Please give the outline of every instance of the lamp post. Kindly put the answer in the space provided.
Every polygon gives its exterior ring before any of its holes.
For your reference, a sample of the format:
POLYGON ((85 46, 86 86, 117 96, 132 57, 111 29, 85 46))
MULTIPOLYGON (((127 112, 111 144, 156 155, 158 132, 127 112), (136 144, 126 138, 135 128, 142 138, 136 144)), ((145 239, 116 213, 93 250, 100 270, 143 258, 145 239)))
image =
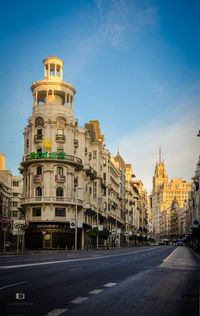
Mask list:
POLYGON ((77 211, 78 207, 77 203, 78 205, 77 200, 78 190, 80 190, 83 188, 77 188, 77 186, 75 186, 75 207, 76 205, 75 210, 75 251, 77 251, 77 211))
POLYGON ((100 196, 98 199, 97 214, 97 233, 96 246, 98 251, 99 243, 98 236, 99 230, 99 226, 98 228, 99 224, 99 213, 100 203, 102 199, 100 196))

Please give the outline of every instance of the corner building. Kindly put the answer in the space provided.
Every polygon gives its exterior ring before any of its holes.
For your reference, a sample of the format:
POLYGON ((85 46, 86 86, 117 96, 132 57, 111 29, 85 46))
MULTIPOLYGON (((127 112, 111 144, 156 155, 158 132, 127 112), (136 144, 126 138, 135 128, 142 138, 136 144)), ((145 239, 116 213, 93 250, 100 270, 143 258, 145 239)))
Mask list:
MULTIPOLYGON (((34 82, 31 87, 33 95, 33 109, 31 117, 28 120, 28 125, 24 131, 24 156, 21 165, 21 172, 23 175, 23 198, 22 205, 26 215, 26 220, 30 221, 30 228, 26 235, 26 247, 31 249, 46 248, 54 249, 67 247, 72 248, 74 244, 74 230, 70 229, 70 221, 74 219, 75 200, 74 179, 80 179, 79 186, 83 188, 83 178, 80 177, 80 173, 83 168, 83 148, 87 147, 88 137, 86 132, 83 128, 78 128, 77 121, 74 117, 73 106, 74 96, 76 92, 74 88, 70 83, 63 81, 63 61, 53 56, 44 60, 44 79, 34 82)), ((78 189, 78 219, 82 220, 79 210, 83 208, 83 192, 78 189)), ((78 245, 81 249, 82 231, 78 231, 78 245)))
MULTIPOLYGON (((87 236, 86 231, 90 228, 98 225, 102 225, 111 233, 106 244, 120 246, 126 242, 128 231, 137 232, 138 224, 134 218, 138 219, 138 213, 133 216, 133 200, 131 205, 127 207, 126 198, 126 165, 118 155, 114 158, 105 147, 104 137, 101 133, 98 120, 92 120, 83 127, 78 126, 78 120, 74 118, 74 98, 76 91, 70 83, 63 81, 63 61, 53 56, 44 60, 44 79, 34 82, 31 87, 33 95, 33 112, 24 131, 24 154, 20 169, 23 176, 23 193, 22 206, 26 220, 30 222, 30 226, 26 233, 26 249, 74 249, 75 241, 75 231, 72 225, 76 217, 78 225, 77 249, 87 249, 94 245, 93 241, 87 236), (76 204, 77 206, 77 217, 75 216, 76 204), (119 163, 123 162, 123 169, 119 163), (129 210, 131 215, 127 217, 129 210), (115 236, 117 231, 119 235, 115 236)), ((136 195, 129 198, 135 200, 136 195)), ((138 212, 136 208, 134 212, 138 212)))

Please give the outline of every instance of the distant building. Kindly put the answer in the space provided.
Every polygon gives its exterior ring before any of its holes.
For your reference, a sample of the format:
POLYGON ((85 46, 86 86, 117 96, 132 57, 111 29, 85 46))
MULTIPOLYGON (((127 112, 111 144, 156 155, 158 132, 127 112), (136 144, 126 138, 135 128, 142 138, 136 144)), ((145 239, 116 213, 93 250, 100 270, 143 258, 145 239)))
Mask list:
POLYGON ((174 199, 178 202, 180 208, 182 208, 189 197, 190 192, 192 187, 192 183, 184 181, 179 178, 173 178, 170 183, 168 180, 168 175, 166 174, 166 170, 164 162, 159 159, 159 162, 156 163, 155 171, 153 179, 152 203, 153 224, 154 234, 159 237, 162 233, 163 229, 165 231, 169 228, 163 228, 163 221, 168 225, 168 219, 166 218, 165 220, 161 217, 165 216, 163 215, 167 216, 171 213, 171 206, 174 199))

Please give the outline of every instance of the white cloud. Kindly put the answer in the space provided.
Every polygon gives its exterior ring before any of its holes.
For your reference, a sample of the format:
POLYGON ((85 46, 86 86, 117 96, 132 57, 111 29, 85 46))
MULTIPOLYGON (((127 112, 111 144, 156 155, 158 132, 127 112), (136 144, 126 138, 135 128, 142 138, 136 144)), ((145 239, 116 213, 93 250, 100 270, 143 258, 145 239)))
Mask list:
POLYGON ((189 109, 189 107, 187 112, 178 114, 175 108, 171 116, 175 118, 170 124, 169 117, 156 118, 158 120, 153 121, 128 135, 118 140, 116 145, 111 146, 111 152, 115 153, 118 147, 120 148, 120 152, 126 163, 132 163, 133 171, 136 175, 137 179, 143 179, 144 187, 150 192, 152 188, 152 179, 155 169, 155 165, 158 160, 159 145, 162 145, 163 155, 169 180, 173 177, 180 177, 185 180, 191 181, 191 178, 194 174, 196 165, 200 151, 200 138, 196 136, 198 131, 200 128, 200 108, 195 107, 189 109))

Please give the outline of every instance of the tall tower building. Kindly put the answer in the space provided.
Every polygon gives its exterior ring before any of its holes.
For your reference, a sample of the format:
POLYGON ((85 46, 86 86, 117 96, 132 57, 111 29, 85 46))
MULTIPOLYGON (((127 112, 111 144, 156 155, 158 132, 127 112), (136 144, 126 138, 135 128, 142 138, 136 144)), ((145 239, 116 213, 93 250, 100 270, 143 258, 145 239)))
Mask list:
MULTIPOLYGON (((54 249, 67 247, 72 248, 74 244, 74 230, 70 230, 70 221, 74 220, 75 208, 76 203, 74 186, 76 183, 74 179, 78 179, 83 166, 82 161, 83 150, 79 150, 85 145, 85 130, 77 127, 77 121, 74 116, 73 108, 75 91, 73 85, 68 82, 63 81, 63 66, 64 62, 54 56, 43 60, 44 68, 44 79, 32 83, 31 90, 33 94, 33 108, 31 117, 28 120, 28 125, 24 131, 24 156, 21 165, 21 172, 23 175, 23 201, 22 205, 25 213, 26 218, 30 223, 30 228, 27 233, 26 239, 26 244, 27 248, 49 248, 54 249)), ((79 189, 77 202, 78 206, 78 211, 83 208, 83 193, 79 189)), ((78 232, 78 246, 81 247, 81 232, 78 232)), ((81 177, 78 185, 83 187, 81 177)), ((78 212, 78 219, 81 219, 82 213, 78 212)))
POLYGON ((159 236, 161 223, 160 224, 161 212, 165 212, 171 208, 172 201, 173 201, 175 197, 181 208, 184 204, 188 199, 188 195, 191 190, 191 183, 188 183, 179 178, 173 178, 169 183, 168 178, 168 174, 167 176, 165 165, 161 158, 161 148, 159 151, 159 160, 156 164, 155 170, 153 178, 152 204, 153 226, 154 234, 159 236))

